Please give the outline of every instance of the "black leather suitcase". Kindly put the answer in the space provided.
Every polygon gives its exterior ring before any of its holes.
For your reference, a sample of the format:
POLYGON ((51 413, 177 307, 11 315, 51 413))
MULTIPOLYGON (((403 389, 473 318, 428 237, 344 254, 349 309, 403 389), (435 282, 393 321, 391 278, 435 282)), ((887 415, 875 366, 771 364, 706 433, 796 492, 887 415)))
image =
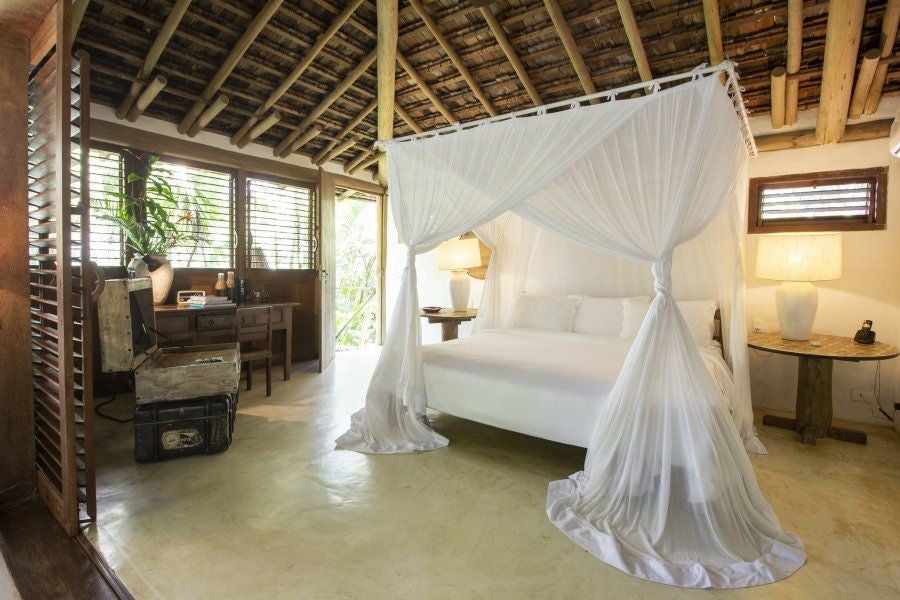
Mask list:
POLYGON ((136 462, 154 462, 188 455, 217 453, 227 450, 231 443, 236 413, 237 398, 233 393, 214 396, 176 401, 167 401, 136 405, 134 412, 134 431, 135 439, 134 454, 136 462))

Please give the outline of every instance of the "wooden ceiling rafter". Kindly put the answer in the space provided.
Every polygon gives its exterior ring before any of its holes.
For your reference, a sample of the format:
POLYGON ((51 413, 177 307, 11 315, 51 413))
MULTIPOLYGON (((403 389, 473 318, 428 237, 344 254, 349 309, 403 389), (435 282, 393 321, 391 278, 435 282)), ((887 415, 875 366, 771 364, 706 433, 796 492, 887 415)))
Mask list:
MULTIPOLYGON (((268 0, 251 22, 244 33, 238 40, 209 82, 197 101, 185 115, 178 125, 178 132, 190 135, 193 131, 195 136, 198 130, 195 126, 200 120, 201 115, 205 117, 211 108, 221 106, 228 103, 227 97, 220 95, 214 99, 219 90, 259 34, 281 6, 284 0, 268 0)), ((206 126, 208 120, 199 130, 206 126)))
POLYGON ((847 121, 853 82, 865 14, 865 0, 831 0, 829 6, 820 100, 816 129, 816 136, 820 144, 828 144, 837 143, 842 137, 847 121))
POLYGON ((490 116, 495 116, 497 113, 492 101, 484 94, 479 83, 473 76, 452 45, 443 34, 419 0, 408 0, 415 10, 420 19, 423 21, 430 32, 437 40, 452 62, 468 84, 472 92, 476 97, 490 116))
POLYGON ((346 22, 362 2, 362 0, 351 0, 343 12, 335 18, 325 31, 320 34, 313 45, 300 60, 288 76, 284 78, 269 96, 264 103, 257 108, 254 114, 231 138, 231 144, 239 144, 259 120, 263 118, 266 112, 274 107, 277 103, 313 62, 342 25, 346 22))
POLYGON ((630 45, 635 62, 636 67, 642 81, 648 81, 653 79, 646 53, 641 38, 640 32, 634 16, 630 0, 616 0, 618 6, 624 29, 630 45))
POLYGON ((898 32, 898 22, 900 22, 900 0, 888 0, 882 21, 881 35, 879 40, 880 60, 870 85, 864 110, 864 114, 872 114, 877 111, 890 64, 884 60, 892 55, 898 32))
POLYGON ((785 95, 784 122, 788 125, 793 125, 797 122, 799 83, 795 77, 799 72, 802 62, 804 17, 803 0, 788 0, 787 15, 786 71, 786 75, 790 78, 786 84, 785 95))
POLYGON ((421 91, 449 124, 454 123, 456 119, 443 102, 439 98, 430 85, 426 82, 402 53, 397 51, 397 61, 412 81, 421 91))
POLYGON ((506 57, 515 71, 524 88, 528 94, 535 106, 539 106, 544 103, 538 91, 535 87, 526 69, 520 59, 517 53, 510 43, 502 26, 499 22, 489 6, 480 6, 480 12, 506 57))

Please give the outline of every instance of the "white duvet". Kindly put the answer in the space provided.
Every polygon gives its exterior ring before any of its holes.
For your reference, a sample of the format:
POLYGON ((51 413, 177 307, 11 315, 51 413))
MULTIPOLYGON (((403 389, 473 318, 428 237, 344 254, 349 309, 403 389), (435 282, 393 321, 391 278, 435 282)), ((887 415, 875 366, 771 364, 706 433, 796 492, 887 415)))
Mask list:
MULTIPOLYGON (((613 385, 624 362, 632 340, 615 337, 532 329, 510 328, 489 330, 476 335, 423 347, 426 391, 430 408, 466 419, 554 441, 587 447, 601 406, 613 385)), ((718 346, 700 348, 701 355, 721 395, 721 400, 730 406, 732 395, 731 375, 718 346)))

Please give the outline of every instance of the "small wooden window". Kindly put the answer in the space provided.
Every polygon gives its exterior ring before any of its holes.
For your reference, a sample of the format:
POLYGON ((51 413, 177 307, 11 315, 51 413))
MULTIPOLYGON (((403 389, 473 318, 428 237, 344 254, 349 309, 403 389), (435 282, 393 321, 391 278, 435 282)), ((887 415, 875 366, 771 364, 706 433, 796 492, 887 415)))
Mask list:
POLYGON ((887 168, 867 169, 816 173, 752 179, 750 183, 748 221, 748 233, 755 233, 885 229, 886 218, 887 168))

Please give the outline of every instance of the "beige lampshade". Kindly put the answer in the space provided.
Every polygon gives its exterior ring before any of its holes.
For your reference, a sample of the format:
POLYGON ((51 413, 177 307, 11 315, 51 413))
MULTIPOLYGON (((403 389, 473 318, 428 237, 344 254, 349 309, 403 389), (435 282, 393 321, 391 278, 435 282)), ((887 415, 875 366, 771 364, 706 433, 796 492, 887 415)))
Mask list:
POLYGON ((470 238, 466 239, 455 239, 444 242, 437 247, 437 261, 439 270, 461 270, 475 267, 481 265, 481 259, 479 243, 477 238, 470 238))
POLYGON ((840 233, 797 233, 793 234, 774 234, 764 235, 759 238, 755 276, 764 279, 798 282, 833 280, 842 277, 842 245, 840 233))

